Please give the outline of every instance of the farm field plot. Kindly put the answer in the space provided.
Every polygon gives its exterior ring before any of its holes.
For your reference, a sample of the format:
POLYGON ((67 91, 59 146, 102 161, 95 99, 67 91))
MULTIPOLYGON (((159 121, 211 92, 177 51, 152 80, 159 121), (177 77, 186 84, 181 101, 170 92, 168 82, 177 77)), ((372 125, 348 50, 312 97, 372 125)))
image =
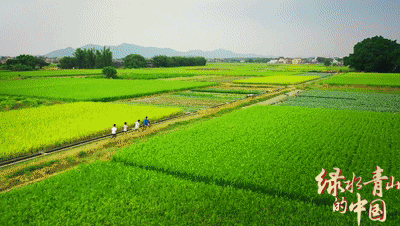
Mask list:
POLYGON ((118 70, 118 75, 123 78, 136 79, 150 79, 167 78, 182 77, 205 76, 209 75, 232 76, 253 76, 257 77, 262 76, 292 75, 298 74, 301 72, 291 71, 267 71, 264 69, 251 65, 247 65, 237 66, 233 65, 230 67, 215 68, 207 67, 186 67, 164 68, 151 68, 128 70, 118 70))
MULTIPOLYGON (((118 76, 128 79, 157 79, 164 78, 185 77, 214 75, 227 76, 275 76, 276 73, 290 75, 294 75, 306 72, 335 72, 339 71, 344 72, 351 71, 348 67, 338 66, 332 66, 326 67, 322 65, 293 65, 277 64, 255 63, 209 63, 205 66, 186 67, 164 68, 127 69, 117 69, 118 76)), ((79 76, 101 75, 102 73, 101 69, 61 69, 57 70, 44 70, 19 72, 0 70, 0 79, 17 79, 33 77, 56 77, 79 76)))
POLYGON ((206 87, 204 88, 192 89, 192 91, 201 92, 225 93, 248 94, 259 94, 267 92, 272 92, 280 88, 282 88, 282 86, 276 86, 272 85, 268 86, 262 86, 251 84, 240 84, 226 83, 222 83, 222 84, 215 86, 206 87))
POLYGON ((319 76, 266 76, 268 77, 256 78, 244 79, 242 80, 234 81, 234 83, 241 83, 260 84, 268 84, 287 85, 296 84, 301 83, 307 81, 318 79, 321 77, 319 76))
POLYGON ((5 111, 18 109, 31 107, 35 107, 56 104, 61 102, 59 101, 55 101, 44 99, 38 98, 34 98, 19 96, 14 96, 0 95, 0 111, 5 111))
POLYGON ((93 75, 97 75, 102 74, 102 70, 100 69, 75 69, 73 70, 53 70, 55 71, 50 70, 28 71, 1 71, 0 69, 0 79, 9 79, 21 77, 53 77, 72 76, 93 75))
POLYGON ((321 73, 313 72, 307 72, 305 73, 297 74, 297 76, 320 76, 318 77, 322 78, 328 77, 334 75, 333 73, 323 73, 319 72, 321 73))
MULTIPOLYGON (((316 109, 286 106, 258 106, 245 109, 213 119, 180 131, 123 149, 113 157, 113 161, 135 166, 141 166, 159 171, 182 175, 192 178, 204 178, 215 182, 222 181, 235 187, 245 187, 252 190, 265 191, 271 195, 287 198, 294 201, 310 202, 317 206, 328 206, 331 212, 334 197, 326 193, 321 195, 317 193, 318 187, 315 178, 324 169, 332 173, 334 167, 340 168, 344 177, 351 180, 353 172, 365 182, 370 181, 377 166, 384 168, 383 175, 399 177, 399 168, 400 132, 398 128, 400 121, 400 115, 391 113, 348 111, 329 109, 316 109)), ((400 200, 396 189, 384 190, 383 198, 388 209, 387 224, 400 223, 398 217, 400 200)), ((371 194, 373 185, 364 185, 362 190, 358 190, 362 198, 370 201, 377 198, 371 194)), ((348 192, 338 194, 350 202, 357 200, 356 194, 348 192)), ((362 214, 362 223, 371 223, 366 212, 362 214)), ((358 215, 348 212, 352 218, 356 223, 358 215)), ((343 214, 336 213, 338 218, 343 214)), ((318 218, 316 215, 309 218, 318 218)))
POLYGON ((39 150, 48 149, 90 137, 111 133, 112 124, 116 124, 120 131, 125 121, 132 126, 134 122, 147 116, 152 120, 156 120, 171 115, 181 113, 183 109, 175 108, 164 108, 145 106, 126 105, 111 103, 97 103, 87 102, 85 103, 75 103, 65 104, 4 112, 0 112, 0 121, 2 130, 0 132, 0 161, 2 161, 28 154, 35 153, 39 150))
MULTIPOLYGON (((152 171, 124 165, 120 163, 99 162, 90 165, 86 165, 36 184, 8 192, 0 195, 0 225, 7 225, 156 225, 180 225, 184 223, 192 225, 277 225, 292 225, 294 221, 301 225, 316 225, 320 223, 327 225, 353 225, 354 221, 349 214, 339 215, 332 212, 332 207, 317 206, 307 203, 288 199, 267 194, 263 191, 254 191, 250 189, 239 189, 233 186, 208 183, 200 178, 185 178, 178 175, 152 171)), ((361 223, 367 222, 364 217, 361 223)))
POLYGON ((126 104, 131 103, 142 105, 169 106, 172 106, 182 108, 186 112, 191 112, 210 107, 223 103, 230 102, 246 98, 246 94, 219 93, 196 92, 189 91, 185 92, 180 92, 165 94, 157 95, 148 97, 144 97, 130 100, 122 100, 117 102, 126 104))
POLYGON ((161 79, 159 80, 174 81, 178 81, 197 82, 207 82, 226 83, 230 83, 234 81, 248 78, 250 77, 242 76, 233 76, 213 75, 201 75, 203 76, 185 77, 177 77, 173 78, 161 79))
POLYGON ((4 81, 0 82, 0 94, 9 95, 18 95, 36 97, 42 97, 51 99, 66 100, 91 101, 109 101, 142 96, 170 91, 204 87, 206 86, 215 85, 215 83, 199 82, 167 81, 160 81, 134 80, 130 81, 126 80, 87 79, 71 78, 56 78, 54 79, 24 80, 4 81))
POLYGON ((323 82, 327 84, 338 85, 359 85, 382 86, 387 86, 400 87, 400 74, 380 73, 349 73, 331 78, 323 82))
POLYGON ((324 91, 313 90, 311 91, 305 91, 296 97, 284 102, 280 103, 280 105, 285 106, 302 106, 306 107, 327 108, 331 108, 351 110, 376 111, 379 112, 400 112, 400 95, 392 94, 357 92, 324 91))

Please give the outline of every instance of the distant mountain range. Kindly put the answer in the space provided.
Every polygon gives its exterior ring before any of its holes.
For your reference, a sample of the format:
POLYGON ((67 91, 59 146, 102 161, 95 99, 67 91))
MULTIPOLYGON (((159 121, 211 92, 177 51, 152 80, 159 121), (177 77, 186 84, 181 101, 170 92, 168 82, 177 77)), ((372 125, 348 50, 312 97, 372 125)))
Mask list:
MULTIPOLYGON (((126 43, 116 46, 106 46, 108 49, 109 47, 113 54, 113 58, 123 58, 130 54, 139 54, 147 58, 151 58, 156 55, 177 56, 202 56, 209 59, 212 58, 253 58, 266 57, 271 58, 274 56, 266 56, 251 54, 238 54, 228 50, 220 49, 215 50, 211 51, 193 50, 185 52, 178 51, 168 48, 146 47, 136 45, 132 44, 127 44, 126 43)), ((66 56, 72 56, 76 49, 69 47, 68 48, 54 51, 49 53, 43 56, 51 57, 55 57, 60 58, 66 56)), ((84 49, 92 49, 92 48, 100 50, 103 49, 103 46, 97 45, 89 44, 79 48, 84 49)))

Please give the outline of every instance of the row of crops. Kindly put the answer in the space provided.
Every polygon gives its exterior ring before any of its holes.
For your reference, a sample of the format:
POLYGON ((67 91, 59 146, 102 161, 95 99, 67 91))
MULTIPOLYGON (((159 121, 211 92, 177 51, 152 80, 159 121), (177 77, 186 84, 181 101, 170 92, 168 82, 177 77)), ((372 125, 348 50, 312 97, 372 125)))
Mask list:
MULTIPOLYGON (((288 65, 258 64, 212 64, 212 63, 205 66, 197 67, 158 68, 132 69, 118 69, 118 76, 127 79, 157 79, 162 78, 185 77, 208 75, 239 76, 260 76, 295 75, 310 72, 317 72, 348 71, 348 67, 340 67, 336 66, 326 67, 322 65, 288 65)), ((74 76, 84 76, 101 75, 101 69, 79 69, 77 70, 66 70, 44 71, 13 72, 11 71, 0 71, 0 79, 14 79, 32 77, 51 77, 74 76)))
MULTIPOLYGON (((120 150, 111 163, 99 163, 82 167, 78 170, 69 172, 34 185, 6 193, 1 195, 0 207, 8 212, 0 218, 2 222, 41 224, 56 224, 60 222, 99 224, 126 223, 151 224, 157 222, 161 224, 175 224, 179 222, 198 224, 253 224, 262 225, 271 224, 288 225, 292 224, 317 225, 354 225, 357 221, 357 214, 352 212, 344 214, 332 212, 333 196, 326 193, 319 195, 316 178, 323 168, 332 173, 334 167, 342 169, 342 175, 351 180, 353 173, 364 182, 371 181, 376 165, 384 169, 383 175, 399 177, 399 130, 400 118, 398 114, 295 107, 289 106, 258 106, 240 110, 190 127, 183 130, 161 136, 120 150)), ((399 225, 398 217, 400 200, 397 189, 383 190, 383 199, 386 203, 388 213, 385 225, 399 225)), ((351 203, 357 201, 357 192, 369 202, 378 197, 372 196, 373 184, 369 184, 354 193, 338 193, 351 203)), ((368 219, 368 212, 362 212, 361 217, 362 225, 376 225, 368 219)))
POLYGON ((139 80, 114 80, 67 78, 59 78, 55 79, 16 80, 10 81, 4 81, 0 82, 0 94, 11 95, 16 95, 38 97, 61 100, 95 101, 109 101, 137 97, 170 91, 190 89, 214 85, 216 83, 198 82, 170 81, 155 80, 157 81, 139 80))
POLYGON ((322 108, 331 108, 353 110, 369 111, 386 112, 400 112, 400 95, 390 94, 375 93, 359 92, 347 92, 333 91, 313 90, 305 91, 296 97, 284 102, 280 103, 280 105, 287 106, 300 106, 322 108))
POLYGON ((189 179, 170 174, 127 166, 120 163, 111 163, 99 162, 94 164, 83 166, 78 169, 47 179, 41 183, 8 192, 0 195, 0 224, 5 225, 183 225, 292 225, 294 221, 302 225, 316 225, 323 219, 330 219, 331 225, 343 223, 349 225, 354 223, 350 215, 342 216, 332 213, 331 208, 311 204, 266 194, 266 191, 254 191, 250 189, 239 189, 232 185, 227 184, 223 186, 202 181, 200 177, 189 179))
MULTIPOLYGON (((134 166, 149 166, 173 172, 182 172, 196 176, 225 180, 271 191, 275 194, 298 200, 315 200, 316 205, 330 205, 332 201, 332 196, 320 196, 316 191, 315 176, 319 174, 322 168, 331 169, 338 167, 342 169, 344 175, 350 177, 352 171, 364 178, 371 178, 376 165, 386 169, 385 173, 397 176, 399 168, 395 162, 399 160, 396 153, 400 148, 400 133, 396 125, 400 124, 400 116, 396 114, 384 113, 333 110, 329 109, 311 109, 296 107, 271 106, 269 107, 253 107, 214 119, 181 132, 177 132, 152 141, 124 149, 118 154, 114 156, 114 161, 134 166), (370 131, 377 131, 373 135, 370 131)), ((391 192, 393 198, 397 200, 396 192, 391 192)), ((364 195, 368 198, 371 193, 367 191, 364 195)))
POLYGON ((255 78, 246 79, 235 81, 233 82, 236 83, 245 83, 256 84, 268 84, 283 85, 287 85, 296 84, 304 82, 313 80, 318 79, 321 77, 319 76, 265 76, 267 77, 255 78))
POLYGON ((326 84, 337 85, 358 85, 381 86, 385 86, 400 87, 400 74, 382 73, 348 73, 343 75, 342 75, 331 78, 323 82, 326 84))
POLYGON ((95 75, 103 74, 101 69, 78 69, 76 70, 51 70, 29 71, 10 71, 0 70, 0 79, 6 79, 30 77, 53 77, 74 76, 95 75))
POLYGON ((122 100, 117 103, 126 104, 146 105, 159 106, 172 106, 182 108, 186 112, 194 112, 206 108, 218 105, 224 103, 231 102, 246 98, 245 94, 228 93, 210 92, 197 92, 188 91, 184 92, 178 92, 170 93, 154 96, 138 98, 133 100, 122 100))
POLYGON ((129 126, 133 126, 134 122, 140 119, 142 121, 147 116, 152 120, 156 120, 168 116, 184 112, 179 108, 162 108, 151 106, 143 106, 127 105, 108 103, 94 103, 90 102, 82 103, 78 103, 62 104, 58 105, 43 107, 23 109, 16 111, 0 112, 1 123, 0 140, 0 161, 11 159, 24 155, 34 153, 45 148, 49 149, 87 138, 111 133, 111 127, 116 124, 120 131, 125 121, 129 126))

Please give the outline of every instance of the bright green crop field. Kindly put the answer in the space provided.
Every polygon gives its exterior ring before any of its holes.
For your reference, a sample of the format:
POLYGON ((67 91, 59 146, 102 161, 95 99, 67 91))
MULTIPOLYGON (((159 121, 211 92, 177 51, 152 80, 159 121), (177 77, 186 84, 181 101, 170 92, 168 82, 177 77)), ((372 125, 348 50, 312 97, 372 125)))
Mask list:
MULTIPOLYGON (((253 63, 209 63, 205 66, 186 67, 164 68, 125 69, 117 69, 117 75, 122 78, 131 79, 157 79, 162 78, 185 77, 208 75, 241 76, 274 76, 276 73, 290 75, 294 75, 309 72, 335 72, 339 71, 344 72, 351 71, 348 67, 338 66, 332 66, 326 67, 323 65, 311 65, 303 64, 299 65, 281 64, 253 63)), ((101 69, 82 69, 66 70, 61 69, 59 70, 45 70, 21 72, 17 72, 0 70, 0 79, 7 80, 34 77, 53 77, 76 76, 102 75, 101 69)))
POLYGON ((94 101, 109 101, 136 97, 177 90, 196 88, 214 85, 217 83, 197 82, 169 81, 155 80, 150 81, 144 80, 121 80, 99 79, 67 78, 56 78, 52 79, 38 79, 24 80, 0 81, 0 94, 9 95, 17 95, 35 97, 40 97, 52 99, 63 100, 94 101))
MULTIPOLYGON (((234 185, 209 183, 200 177, 185 177, 185 175, 171 174, 142 169, 118 163, 99 162, 91 165, 82 166, 77 169, 49 178, 42 182, 8 192, 0 195, 0 225, 7 225, 292 225, 294 221, 301 225, 317 225, 323 218, 328 225, 342 224, 351 225, 355 222, 349 213, 345 216, 332 213, 331 207, 321 206, 271 195, 262 190, 240 189, 234 185)), ((368 220, 362 219, 363 224, 368 220)))
POLYGON ((350 92, 328 91, 311 90, 313 91, 305 91, 296 97, 283 102, 279 105, 286 106, 300 106, 322 108, 331 108, 353 110, 371 111, 382 112, 400 112, 400 95, 390 94, 375 93, 359 92, 350 92))
POLYGON ((125 121, 131 126, 139 119, 143 120, 146 115, 152 120, 183 112, 181 108, 165 108, 146 106, 127 105, 108 103, 97 103, 87 102, 85 103, 77 103, 63 104, 4 112, 0 112, 0 123, 1 127, 0 136, 0 162, 27 154, 35 153, 39 150, 44 148, 48 149, 90 137, 111 133, 111 127, 116 124, 120 131, 125 121))
POLYGON ((382 73, 347 73, 349 74, 344 74, 339 76, 333 77, 323 82, 327 84, 338 85, 359 85, 382 86, 387 86, 400 87, 400 74, 382 73))
MULTIPOLYGON (((0 221, 14 224, 152 224, 173 225, 182 223, 196 225, 205 224, 280 225, 357 225, 357 213, 348 211, 344 214, 331 211, 335 198, 326 192, 318 195, 318 184, 315 179, 324 169, 330 174, 334 167, 340 168, 345 180, 351 180, 353 173, 364 182, 371 181, 377 165, 382 168, 384 176, 399 178, 400 144, 398 126, 400 122, 400 115, 391 113, 351 111, 283 106, 257 106, 244 109, 199 123, 179 131, 150 139, 122 149, 114 156, 112 162, 88 165, 38 183, 0 195, 0 210, 5 213, 0 217, 0 221)), ((387 221, 378 225, 399 225, 400 191, 393 188, 382 192, 387 210, 387 221)), ((339 198, 345 197, 348 202, 357 202, 356 193, 368 201, 367 210, 371 201, 378 198, 372 195, 373 184, 367 184, 354 193, 339 191, 339 198)), ((361 225, 377 225, 370 220, 367 212, 361 212, 361 225)))
MULTIPOLYGON (((295 107, 269 106, 271 107, 254 107, 223 116, 185 130, 126 149, 114 156, 114 161, 134 166, 149 166, 169 172, 181 173, 194 178, 203 177, 213 180, 222 180, 229 184, 246 186, 254 190, 265 190, 270 194, 298 201, 311 202, 319 206, 332 206, 335 197, 327 194, 320 195, 317 193, 318 187, 315 178, 323 168, 330 172, 336 167, 340 168, 347 179, 351 177, 353 172, 365 182, 372 179, 372 172, 379 166, 384 169, 384 175, 399 177, 400 166, 395 162, 400 161, 398 153, 400 149, 400 132, 397 127, 400 123, 400 115, 389 113, 363 112, 326 109, 314 109, 295 107)), ((384 191, 384 200, 390 208, 387 221, 391 223, 400 221, 394 216, 400 211, 398 190, 384 191)), ((372 194, 373 186, 367 184, 359 193, 369 201, 376 199, 372 194)), ((351 202, 356 200, 355 194, 347 193, 341 195, 351 202)), ((363 214, 364 222, 369 221, 367 215, 363 214)), ((325 225, 329 224, 330 219, 326 219, 325 225)), ((354 222, 356 222, 356 215, 352 215, 354 222)))
POLYGON ((263 68, 256 68, 245 65, 241 66, 243 67, 221 68, 193 67, 164 68, 151 68, 131 70, 119 70, 118 74, 121 78, 130 79, 155 79, 162 78, 183 77, 187 77, 209 75, 238 76, 258 76, 256 77, 265 76, 295 75, 302 73, 295 71, 267 71, 263 68))
POLYGON ((296 84, 320 78, 320 76, 266 76, 268 77, 256 78, 244 79, 242 80, 234 81, 234 83, 241 83, 260 84, 270 84, 285 85, 296 84))
POLYGON ((4 71, 0 70, 0 79, 6 79, 22 77, 52 77, 73 76, 93 75, 97 75, 102 74, 102 69, 79 69, 69 70, 63 69, 65 70, 50 70, 28 71, 21 71, 23 72, 15 71, 4 71))

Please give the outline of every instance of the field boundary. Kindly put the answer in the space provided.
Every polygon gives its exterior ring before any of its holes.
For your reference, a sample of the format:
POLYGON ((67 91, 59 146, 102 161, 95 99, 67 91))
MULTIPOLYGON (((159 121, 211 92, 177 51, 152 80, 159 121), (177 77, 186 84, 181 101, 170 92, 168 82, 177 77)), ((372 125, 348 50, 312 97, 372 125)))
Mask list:
MULTIPOLYGON (((41 151, 37 153, 9 160, 2 162, 0 162, 0 168, 6 167, 15 164, 30 160, 51 154, 66 150, 72 148, 77 147, 98 141, 108 138, 112 136, 111 134, 106 134, 108 135, 104 135, 96 137, 86 140, 73 143, 63 146, 44 151, 41 151)), ((158 124, 167 121, 195 114, 197 113, 194 113, 189 112, 187 113, 181 114, 171 117, 159 120, 151 124, 158 124)), ((128 130, 128 132, 132 132, 137 131, 134 129, 130 129, 132 130, 128 130)), ((124 132, 125 131, 120 131, 116 133, 119 134, 123 134, 124 132)), ((143 125, 141 125, 140 128, 143 128, 143 125)))

